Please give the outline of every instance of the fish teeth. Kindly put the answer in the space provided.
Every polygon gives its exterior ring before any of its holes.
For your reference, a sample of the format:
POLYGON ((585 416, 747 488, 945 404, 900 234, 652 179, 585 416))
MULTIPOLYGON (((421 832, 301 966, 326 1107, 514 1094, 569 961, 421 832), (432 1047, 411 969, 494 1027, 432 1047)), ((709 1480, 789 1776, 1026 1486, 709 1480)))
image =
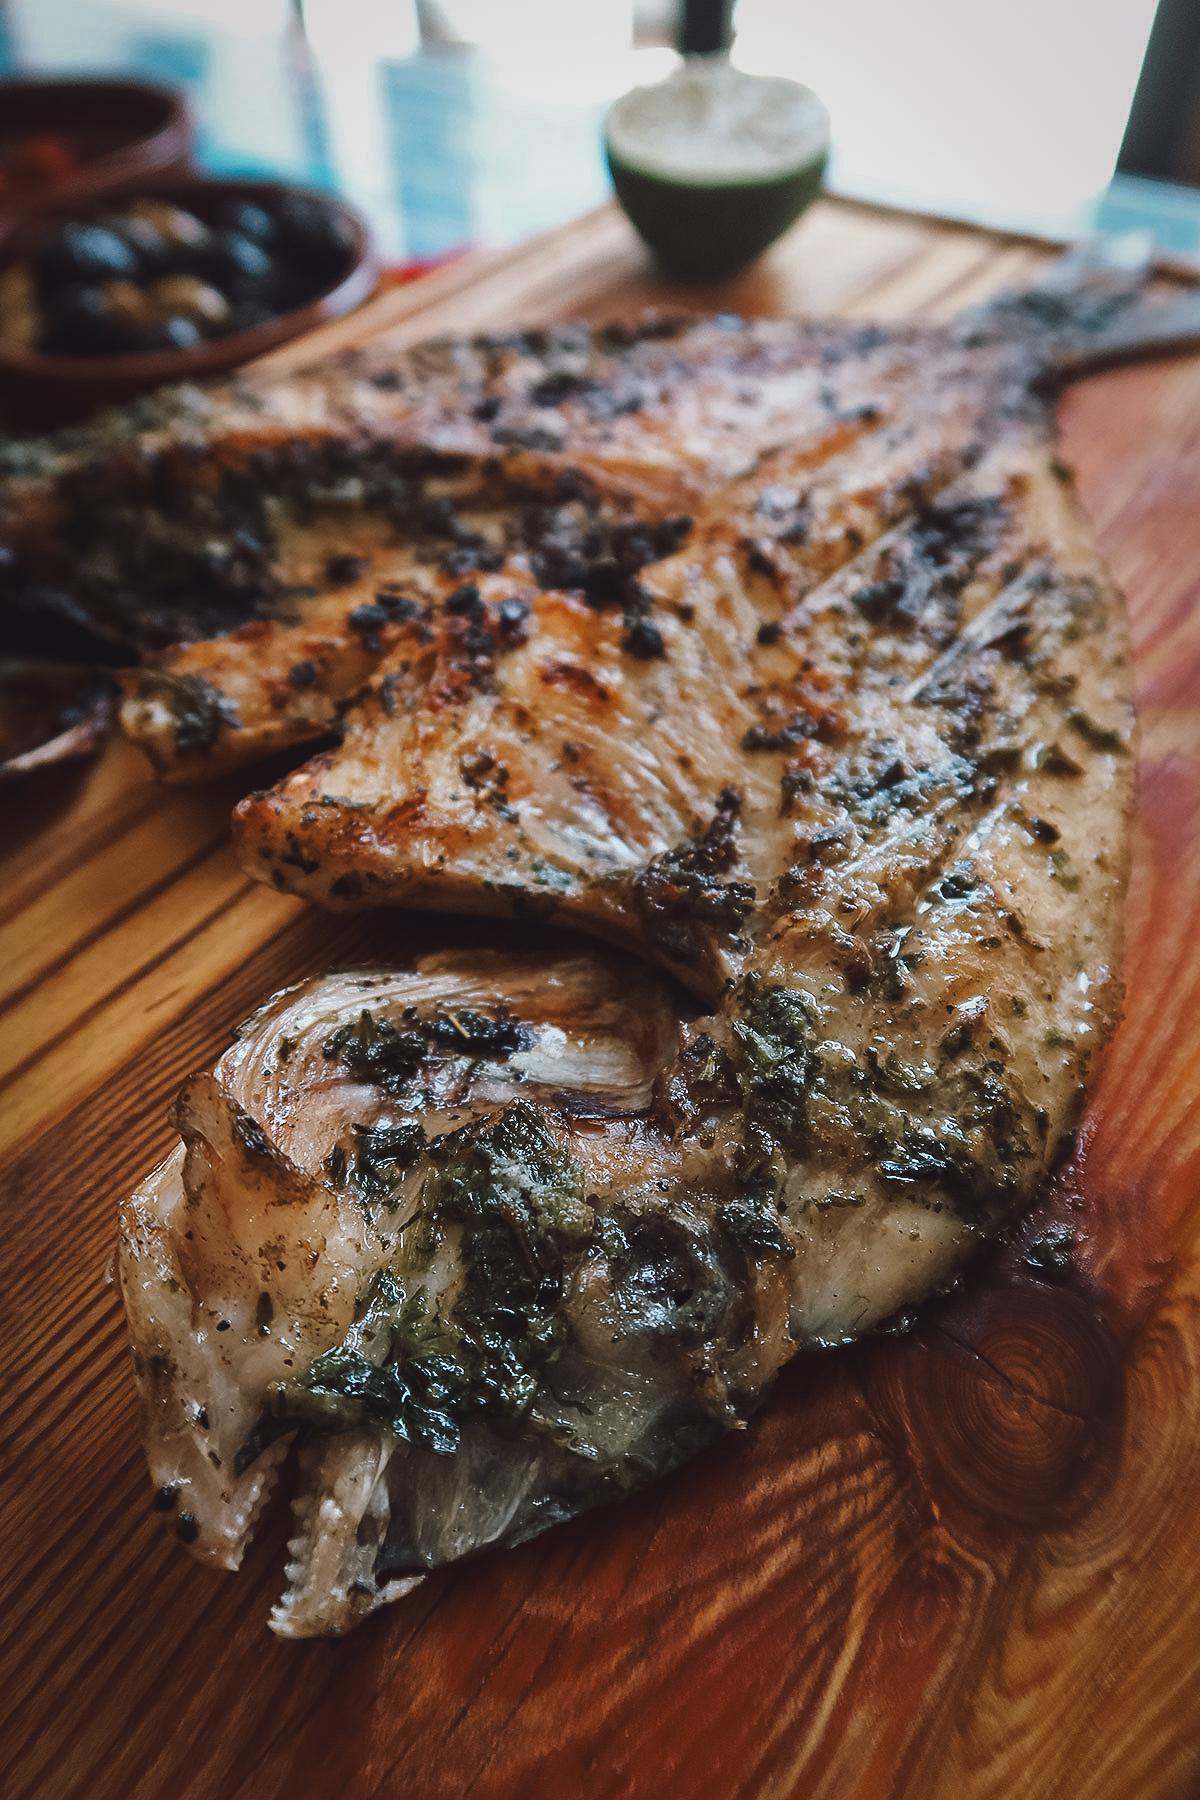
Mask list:
POLYGON ((269 1623, 278 1636, 294 1638, 342 1634, 380 1606, 412 1590, 424 1577, 415 1574, 377 1586, 374 1565, 391 1516, 386 1471, 399 1441, 390 1433, 367 1428, 305 1446, 300 1453, 302 1481, 292 1504, 298 1532, 290 1541, 285 1592, 270 1614, 269 1623))

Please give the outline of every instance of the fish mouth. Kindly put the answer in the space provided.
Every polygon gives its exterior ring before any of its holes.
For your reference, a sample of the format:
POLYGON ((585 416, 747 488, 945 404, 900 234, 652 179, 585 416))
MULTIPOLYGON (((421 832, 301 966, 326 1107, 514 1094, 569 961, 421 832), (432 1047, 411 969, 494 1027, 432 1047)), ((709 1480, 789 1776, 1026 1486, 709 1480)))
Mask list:
POLYGON ((275 996, 244 1023, 213 1075, 192 1077, 172 1114, 183 1144, 125 1209, 122 1277, 138 1343, 176 1341, 169 1368, 143 1354, 138 1366, 159 1492, 171 1492, 185 1541, 207 1559, 233 1567, 295 1441, 300 1477, 288 1591, 272 1622, 284 1636, 343 1629, 441 1562, 524 1538, 662 1474, 757 1405, 761 1383, 732 1381, 707 1367, 714 1341, 754 1336, 753 1312, 737 1276, 743 1253, 724 1236, 673 1150, 660 1082, 678 1059, 691 1002, 651 969, 562 935, 521 950, 501 925, 509 945, 438 950, 391 970, 373 963, 319 976, 275 996))

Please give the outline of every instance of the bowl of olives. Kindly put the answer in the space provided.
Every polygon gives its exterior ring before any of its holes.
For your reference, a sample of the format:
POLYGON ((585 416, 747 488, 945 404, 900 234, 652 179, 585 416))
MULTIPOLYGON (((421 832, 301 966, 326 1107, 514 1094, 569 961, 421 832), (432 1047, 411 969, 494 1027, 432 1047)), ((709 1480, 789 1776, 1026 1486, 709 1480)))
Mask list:
POLYGON ((197 180, 101 197, 87 204, 45 212, 18 228, 0 248, 0 414, 9 429, 47 429, 167 383, 204 378, 228 371, 358 304, 370 292, 376 274, 365 227, 355 212, 330 196, 266 182, 197 180))

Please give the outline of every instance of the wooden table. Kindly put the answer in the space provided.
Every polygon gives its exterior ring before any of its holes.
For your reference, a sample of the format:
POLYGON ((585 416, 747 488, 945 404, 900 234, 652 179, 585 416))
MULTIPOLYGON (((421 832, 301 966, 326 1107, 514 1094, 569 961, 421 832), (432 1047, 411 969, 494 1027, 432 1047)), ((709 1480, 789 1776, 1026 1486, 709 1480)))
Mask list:
MULTIPOLYGON (((640 1497, 524 1546, 442 1573, 339 1646, 274 1641, 263 1621, 280 1579, 287 1518, 277 1514, 236 1579, 199 1569, 151 1516, 120 1306, 108 1276, 117 1201, 169 1146, 166 1107, 182 1075, 213 1060, 236 1023, 272 988, 326 964, 420 937, 413 920, 331 921, 246 880, 229 851, 226 820, 237 782, 192 791, 159 789, 127 746, 4 796, 0 970, 4 1256, 0 1562, 0 1785, 11 1800, 220 1800, 394 1795, 416 1800, 533 1796, 969 1800, 1009 1796, 1178 1800, 1200 1793, 1200 962, 1200 356, 1094 376, 1068 392, 1060 410, 1065 449, 1133 615, 1142 739, 1134 869, 1128 904, 1129 1002, 1075 1158, 1042 1209, 1082 1228, 1073 1292, 1098 1310, 1097 1353, 1114 1371, 1094 1476, 1075 1508, 1035 1522, 970 1503, 958 1470, 928 1455, 905 1410, 929 1336, 793 1363, 757 1423, 640 1497)), ((1034 269, 1046 252, 1022 241, 824 201, 752 273, 719 289, 672 291, 654 274, 621 217, 608 208, 515 251, 460 263, 320 333, 326 349, 384 332, 395 341, 677 302, 753 312, 829 312, 865 319, 944 316, 1034 269)), ((1030 1368, 1015 1375, 962 1352, 982 1423, 1053 1424, 1030 1368)), ((292 364, 312 354, 311 340, 274 358, 292 364)))

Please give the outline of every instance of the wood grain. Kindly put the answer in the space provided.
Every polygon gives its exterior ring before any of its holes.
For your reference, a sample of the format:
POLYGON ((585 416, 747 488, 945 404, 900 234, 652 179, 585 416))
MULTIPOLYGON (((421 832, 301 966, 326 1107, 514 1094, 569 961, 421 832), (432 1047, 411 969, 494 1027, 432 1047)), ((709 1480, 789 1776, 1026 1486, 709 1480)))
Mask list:
MULTIPOLYGON (((1129 1001, 1075 1156, 1030 1225, 1068 1220, 1079 1233, 1075 1272, 1064 1289, 1031 1280, 1016 1242, 909 1336, 791 1365, 756 1422, 651 1491, 522 1547, 443 1572, 339 1646, 278 1643, 263 1624, 279 1581, 287 1519, 277 1513, 236 1579, 198 1569, 150 1514, 120 1309, 106 1278, 117 1200, 169 1145, 166 1108, 182 1075, 211 1061, 263 994, 324 965, 404 953, 440 941, 438 923, 401 916, 333 922, 241 881, 223 834, 234 783, 189 793, 154 788, 131 752, 117 748, 82 774, 51 773, 11 802, 0 866, 5 1263, 0 1500, 0 1788, 14 1800, 265 1800, 273 1796, 495 1800, 535 1794, 825 1800, 1189 1800, 1200 1780, 1200 957, 1200 357, 1114 372, 1072 388, 1060 409, 1065 449, 1133 615, 1142 739, 1134 869, 1128 905, 1129 1001), (928 1395, 952 1385, 968 1435, 932 1429, 928 1395), (1005 1445, 1036 1442, 1034 1486, 1005 1483, 1005 1445)), ((598 318, 649 303, 940 317, 1029 272, 1041 254, 1022 242, 824 202, 748 277, 713 291, 666 289, 608 208, 521 250, 459 264, 318 334, 324 352, 381 332, 396 341, 581 313, 598 318)), ((311 341, 275 359, 291 367, 315 353, 311 341)))

